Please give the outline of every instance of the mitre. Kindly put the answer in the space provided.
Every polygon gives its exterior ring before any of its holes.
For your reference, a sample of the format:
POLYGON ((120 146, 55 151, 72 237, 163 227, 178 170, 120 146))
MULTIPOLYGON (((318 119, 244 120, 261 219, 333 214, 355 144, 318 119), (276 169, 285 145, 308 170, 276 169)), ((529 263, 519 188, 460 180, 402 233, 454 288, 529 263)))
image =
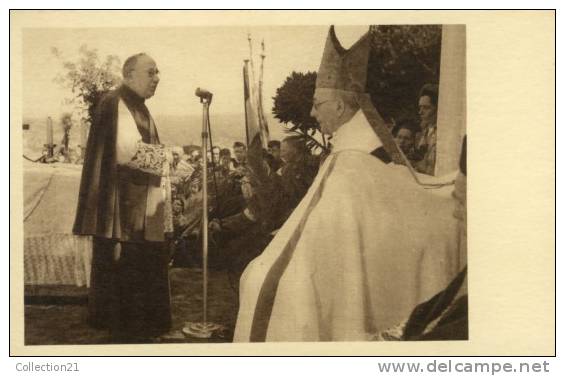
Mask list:
POLYGON ((321 88, 334 89, 360 93, 366 93, 367 71, 370 47, 370 40, 368 32, 361 37, 355 44, 348 49, 345 49, 338 40, 333 25, 332 25, 329 30, 320 66, 317 75, 316 88, 321 88))

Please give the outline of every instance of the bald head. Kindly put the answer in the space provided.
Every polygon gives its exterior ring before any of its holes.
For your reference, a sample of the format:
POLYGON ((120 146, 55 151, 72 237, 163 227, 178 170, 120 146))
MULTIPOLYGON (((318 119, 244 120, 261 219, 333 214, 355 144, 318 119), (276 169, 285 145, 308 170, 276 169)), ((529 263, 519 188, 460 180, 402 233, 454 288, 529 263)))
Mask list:
POLYGON ((141 97, 146 99, 152 97, 154 94, 159 81, 159 73, 155 61, 148 55, 144 53, 140 53, 127 58, 124 64, 122 70, 125 85, 131 89, 141 97))

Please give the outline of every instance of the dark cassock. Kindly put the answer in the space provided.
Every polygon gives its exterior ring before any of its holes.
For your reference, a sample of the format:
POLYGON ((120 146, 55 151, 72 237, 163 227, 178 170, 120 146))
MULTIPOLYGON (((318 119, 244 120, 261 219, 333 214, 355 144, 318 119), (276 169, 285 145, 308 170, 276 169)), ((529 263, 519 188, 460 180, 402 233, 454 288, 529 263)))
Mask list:
POLYGON ((93 327, 109 329, 114 340, 125 341, 159 335, 169 330, 171 325, 171 315, 168 270, 169 255, 164 243, 169 203, 167 199, 164 172, 167 166, 164 148, 159 143, 159 139, 154 122, 142 98, 125 84, 101 98, 90 130, 83 169, 75 224, 73 230, 76 235, 93 235, 93 253, 88 312, 88 321, 93 327), (119 257, 113 256, 120 251, 119 257))

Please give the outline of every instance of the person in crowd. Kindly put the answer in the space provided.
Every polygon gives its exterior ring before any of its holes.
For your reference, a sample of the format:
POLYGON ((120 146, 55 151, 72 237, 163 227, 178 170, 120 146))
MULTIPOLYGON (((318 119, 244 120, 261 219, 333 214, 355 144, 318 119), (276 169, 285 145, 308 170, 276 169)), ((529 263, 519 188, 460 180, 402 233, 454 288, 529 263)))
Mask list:
POLYGON ((422 173, 430 175, 434 175, 435 171, 436 155, 437 125, 438 95, 438 85, 432 84, 426 84, 421 89, 418 102, 418 110, 420 121, 421 132, 418 136, 416 142, 416 150, 419 155, 420 160, 416 165, 416 170, 422 173))
POLYGON ((280 154, 281 158, 284 163, 280 170, 280 183, 279 194, 282 196, 278 205, 281 210, 279 216, 276 220, 277 227, 283 224, 294 209, 302 199, 311 185, 317 173, 317 165, 313 163, 311 155, 307 148, 304 137, 297 135, 286 137, 281 144, 280 154))
POLYGON ((123 84, 117 89, 110 92, 100 100, 88 138, 75 222, 73 229, 74 235, 93 235, 93 255, 88 307, 88 321, 93 327, 109 329, 113 340, 118 343, 145 342, 168 331, 171 326, 171 313, 168 270, 169 253, 165 243, 166 204, 161 184, 164 174, 165 154, 159 142, 156 126, 144 102, 154 95, 159 82, 159 71, 154 60, 144 52, 127 58, 122 68, 123 84))
POLYGON ((196 255, 189 251, 195 249, 194 245, 198 243, 198 239, 200 232, 203 206, 202 185, 201 176, 199 172, 195 172, 187 182, 187 189, 184 195, 178 198, 181 202, 177 202, 176 209, 180 211, 180 207, 182 202, 182 214, 176 216, 174 231, 174 236, 173 265, 179 266, 195 265, 195 260, 196 255))
POLYGON ((393 130, 396 125, 396 123, 395 119, 391 116, 386 116, 388 117, 383 117, 383 119, 387 128, 391 131, 393 130))
POLYGON ((183 199, 183 210, 185 222, 185 225, 182 230, 185 233, 181 236, 188 236, 199 231, 199 226, 201 222, 202 212, 202 202, 203 198, 202 193, 202 176, 196 172, 191 178, 188 184, 189 188, 183 199))
POLYGON ((234 168, 231 172, 231 176, 235 181, 239 183, 244 176, 248 174, 247 163, 248 165, 247 154, 247 147, 242 142, 236 141, 233 146, 234 154, 235 158, 232 159, 232 161, 234 168))
POLYGON ((229 174, 229 172, 233 171, 234 167, 231 156, 231 152, 229 148, 224 148, 220 150, 219 159, 219 164, 224 173, 229 174))
POLYGON ((186 224, 187 220, 186 219, 184 208, 184 202, 182 198, 178 197, 172 200, 172 205, 175 234, 176 235, 181 231, 186 224))
POLYGON ((190 164, 191 160, 191 158, 190 154, 186 153, 183 147, 183 153, 181 155, 181 159, 189 164, 190 164))
POLYGON ((254 191, 248 176, 244 176, 241 180, 242 197, 244 198, 244 205, 237 213, 226 216, 218 217, 211 220, 209 225, 209 229, 213 237, 217 238, 223 250, 221 256, 227 269, 230 283, 234 291, 238 292, 238 281, 242 271, 250 260, 257 256, 265 247, 271 239, 269 232, 264 229, 253 210, 257 199, 254 195, 254 191))
POLYGON ((317 120, 323 133, 332 136, 333 148, 304 197, 261 254, 249 263, 241 276, 239 309, 234 336, 234 342, 292 341, 362 341, 408 317, 413 307, 442 289, 458 273, 456 223, 451 215, 452 203, 450 198, 432 194, 417 183, 404 167, 396 144, 366 90, 367 70, 371 39, 368 32, 348 50, 341 47, 332 25, 329 32, 317 77, 311 113, 317 120), (385 152, 378 154, 372 152, 380 148, 385 152), (384 160, 385 153, 394 166, 384 160))
POLYGON ((247 149, 245 145, 241 142, 238 141, 233 144, 234 155, 235 157, 232 161, 236 169, 241 167, 245 167, 247 163, 247 149))
POLYGON ((185 204, 181 195, 173 195, 172 207, 173 215, 173 230, 171 245, 171 265, 175 264, 176 259, 186 256, 186 239, 187 237, 184 233, 188 224, 188 219, 185 213, 185 204))
POLYGON ((191 178, 189 185, 189 192, 188 196, 191 197, 198 196, 196 195, 201 195, 202 185, 202 176, 199 174, 194 174, 191 178))
POLYGON ((275 172, 279 170, 282 166, 283 162, 281 158, 281 142, 277 140, 272 140, 268 142, 268 147, 267 151, 266 160, 271 170, 275 172))
POLYGON ((173 160, 171 164, 171 168, 172 184, 180 184, 184 180, 191 176, 195 169, 188 163, 182 157, 184 153, 182 147, 173 147, 172 152, 173 160))
POLYGON ((202 157, 200 151, 196 150, 193 150, 191 154, 191 164, 195 171, 200 171, 202 168, 202 157))
POLYGON ((417 133, 418 128, 416 124, 410 120, 406 119, 398 122, 396 126, 392 130, 392 134, 395 140, 399 147, 410 162, 413 167, 419 159, 415 149, 415 138, 417 133))
POLYGON ((232 215, 241 211, 245 204, 245 200, 243 196, 242 187, 242 179, 247 172, 242 168, 241 174, 236 174, 231 158, 231 151, 227 148, 219 150, 219 159, 217 168, 214 171, 216 180, 211 188, 213 193, 211 198, 211 202, 213 209, 210 216, 221 218, 232 215))
POLYGON ((214 146, 212 149, 212 153, 213 161, 215 165, 218 165, 220 160, 220 156, 221 148, 217 146, 214 146))

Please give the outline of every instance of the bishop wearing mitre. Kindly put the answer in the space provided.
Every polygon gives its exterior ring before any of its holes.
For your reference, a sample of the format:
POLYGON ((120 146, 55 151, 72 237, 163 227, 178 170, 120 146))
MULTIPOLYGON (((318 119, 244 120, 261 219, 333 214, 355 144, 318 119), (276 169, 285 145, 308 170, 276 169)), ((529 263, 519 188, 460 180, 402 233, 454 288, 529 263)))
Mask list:
POLYGON ((318 121, 324 134, 332 135, 333 147, 308 192, 265 250, 247 266, 240 280, 240 303, 234 337, 235 342, 292 341, 364 341, 382 338, 406 322, 415 306, 429 299, 448 285, 466 261, 458 248, 456 221, 452 214, 456 202, 448 195, 438 195, 422 187, 413 177, 366 90, 366 83, 370 41, 368 32, 349 49, 342 48, 332 26, 329 31, 317 77, 312 114, 318 121))

